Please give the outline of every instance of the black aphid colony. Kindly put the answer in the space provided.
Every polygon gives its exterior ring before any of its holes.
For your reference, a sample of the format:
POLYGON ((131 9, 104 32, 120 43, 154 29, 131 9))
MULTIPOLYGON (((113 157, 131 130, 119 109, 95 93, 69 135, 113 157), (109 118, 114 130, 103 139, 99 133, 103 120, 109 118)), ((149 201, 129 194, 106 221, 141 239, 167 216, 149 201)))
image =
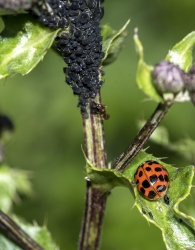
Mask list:
POLYGON ((68 66, 64 69, 67 84, 72 88, 74 94, 79 96, 79 101, 78 105, 81 109, 81 113, 86 113, 86 107, 88 104, 90 98, 95 98, 104 81, 99 81, 102 71, 99 69, 101 61, 104 56, 102 49, 102 38, 100 34, 101 30, 99 26, 99 23, 104 14, 103 6, 101 6, 102 0, 73 0, 69 1, 47 0, 44 5, 41 6, 41 12, 40 9, 40 5, 38 8, 40 13, 38 15, 39 21, 53 29, 62 28, 69 28, 69 31, 62 32, 56 39, 57 48, 62 54, 65 62, 68 66))

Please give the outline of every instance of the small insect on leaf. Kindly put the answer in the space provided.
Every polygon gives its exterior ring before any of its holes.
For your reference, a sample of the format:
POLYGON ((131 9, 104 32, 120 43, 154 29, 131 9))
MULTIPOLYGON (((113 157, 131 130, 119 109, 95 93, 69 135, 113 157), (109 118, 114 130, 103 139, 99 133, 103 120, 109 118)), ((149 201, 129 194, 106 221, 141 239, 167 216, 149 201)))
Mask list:
MULTIPOLYGON (((155 161, 150 160, 143 163, 138 167, 136 172, 134 175, 136 185, 139 192, 143 197, 149 200, 157 200, 163 197, 165 194, 168 188, 169 184, 169 179, 167 170, 160 164, 159 163, 155 161)), ((165 196, 164 200, 167 205, 169 204, 169 200, 168 196, 165 196)))
POLYGON ((89 8, 92 8, 96 7, 97 1, 95 0, 85 0, 86 3, 89 8))

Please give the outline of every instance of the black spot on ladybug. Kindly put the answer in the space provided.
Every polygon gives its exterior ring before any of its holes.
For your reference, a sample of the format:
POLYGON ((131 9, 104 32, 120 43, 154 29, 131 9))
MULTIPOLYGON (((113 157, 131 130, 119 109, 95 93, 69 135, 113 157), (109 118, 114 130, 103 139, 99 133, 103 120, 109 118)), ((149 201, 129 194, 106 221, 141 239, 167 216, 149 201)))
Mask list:
POLYGON ((158 181, 158 179, 157 175, 153 174, 155 175, 150 176, 149 178, 152 185, 158 181))
POLYGON ((143 175, 143 171, 140 171, 139 173, 139 177, 141 177, 143 175))
POLYGON ((139 184, 139 180, 138 181, 137 179, 136 184, 139 184))
POLYGON ((154 162, 150 161, 145 161, 149 164, 147 165, 153 165, 154 162))
POLYGON ((157 172, 161 172, 162 170, 162 168, 158 167, 156 167, 155 170, 157 172))
POLYGON ((145 170, 149 172, 150 170, 151 172, 151 168, 150 167, 146 167, 145 170))
POLYGON ((158 186, 157 187, 157 191, 159 192, 163 192, 168 188, 164 185, 160 185, 158 186))
POLYGON ((153 199, 156 195, 157 194, 153 191, 149 191, 148 196, 149 199, 153 199))
POLYGON ((149 184, 148 180, 144 180, 142 183, 142 186, 145 188, 149 188, 150 186, 150 182, 149 184))
POLYGON ((148 214, 151 219, 153 219, 153 216, 151 212, 148 213, 148 214))
POLYGON ((145 190, 142 186, 140 189, 140 190, 142 194, 145 194, 145 190))
POLYGON ((169 205, 169 197, 166 195, 165 194, 164 199, 165 204, 169 205))
POLYGON ((164 180, 164 179, 163 175, 159 175, 158 178, 159 180, 163 182, 164 180))

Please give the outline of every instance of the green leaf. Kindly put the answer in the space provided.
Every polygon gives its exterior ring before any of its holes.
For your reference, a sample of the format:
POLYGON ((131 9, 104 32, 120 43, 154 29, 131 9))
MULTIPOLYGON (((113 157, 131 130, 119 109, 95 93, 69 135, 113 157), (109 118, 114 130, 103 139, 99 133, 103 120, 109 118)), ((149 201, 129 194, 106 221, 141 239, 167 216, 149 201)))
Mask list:
POLYGON ((130 186, 128 179, 127 179, 119 172, 115 170, 107 168, 106 169, 102 169, 95 167, 92 163, 91 164, 87 158, 86 160, 87 162, 86 167, 86 171, 87 175, 86 180, 92 182, 94 187, 99 188, 105 192, 108 192, 113 188, 117 186, 122 186, 126 187, 130 186))
MULTIPOLYGON (((19 199, 18 192, 28 195, 32 193, 31 185, 28 179, 28 175, 25 171, 14 169, 12 169, 5 165, 1 165, 0 168, 0 209, 7 214, 8 213, 11 218, 32 238, 42 246, 46 250, 58 250, 57 246, 53 242, 50 234, 46 227, 40 227, 35 223, 32 225, 26 223, 21 219, 15 216, 14 215, 10 216, 10 209, 11 211, 13 201, 17 201, 19 199)), ((18 250, 23 250, 17 246, 9 239, 2 234, 0 234, 0 249, 4 249, 7 250, 11 249, 18 250)))
POLYGON ((23 75, 29 73, 43 58, 52 44, 59 30, 53 31, 40 25, 38 22, 29 15, 21 14, 22 15, 12 16, 2 16, 5 25, 5 29, 1 32, 0 37, 0 78, 4 78, 8 76, 12 76, 17 73, 19 73, 23 75))
POLYGON ((166 57, 166 60, 178 65, 179 65, 179 67, 185 71, 187 71, 192 67, 193 61, 192 51, 195 44, 195 31, 193 31, 185 37, 171 49, 166 57))
POLYGON ((107 25, 102 26, 102 34, 101 34, 103 37, 103 51, 105 54, 104 58, 102 60, 102 65, 107 65, 115 61, 115 60, 118 56, 123 46, 125 39, 127 35, 126 28, 130 21, 129 19, 126 24, 117 32, 113 30, 107 25))
POLYGON ((136 50, 138 54, 139 58, 137 71, 136 75, 136 79, 138 86, 146 95, 152 99, 157 102, 163 102, 163 100, 156 90, 153 84, 152 79, 151 73, 154 67, 147 64, 144 62, 144 58, 143 47, 138 37, 138 32, 136 28, 134 34, 134 39, 136 50))
POLYGON ((186 198, 189 194, 192 186, 192 182, 194 174, 194 166, 187 166, 183 168, 175 168, 146 153, 141 151, 135 159, 131 163, 129 167, 125 170, 124 175, 128 177, 131 183, 133 182, 134 178, 134 174, 138 166, 145 161, 150 160, 155 160, 162 164, 166 168, 169 173, 170 185, 167 194, 170 200, 170 204, 166 205, 163 198, 157 201, 150 201, 146 199, 139 194, 136 186, 134 186, 135 204, 144 217, 149 221, 161 229, 164 241, 166 245, 167 249, 171 250, 186 249, 195 246, 195 219, 179 211, 178 208, 179 203, 186 198))
MULTIPOLYGON (((41 227, 34 223, 34 225, 31 225, 26 223, 17 217, 16 216, 12 216, 12 219, 33 239, 46 250, 59 250, 59 249, 53 241, 50 233, 45 226, 41 227)), ((2 234, 0 234, 0 249, 9 250, 24 250, 18 246, 2 234)))
POLYGON ((88 162, 87 169, 88 177, 96 187, 103 188, 103 190, 107 191, 115 186, 125 186, 130 190, 135 198, 135 204, 143 216, 149 221, 158 227, 162 231, 162 235, 167 249, 171 250, 186 249, 195 247, 195 219, 179 211, 178 208, 179 203, 187 197, 190 193, 194 172, 194 166, 187 166, 183 168, 175 168, 150 155, 143 151, 140 151, 139 153, 125 170, 122 174, 112 169, 97 169, 88 162), (163 198, 156 201, 149 201, 140 195, 134 182, 134 175, 139 165, 148 160, 156 160, 168 170, 170 183, 167 193, 166 193, 170 200, 169 206, 166 204, 163 198))
POLYGON ((27 176, 27 173, 21 170, 13 169, 12 169, 5 165, 1 165, 0 168, 0 209, 5 212, 9 212, 12 206, 13 199, 15 201, 19 200, 18 192, 25 194, 32 194, 31 184, 30 183, 27 176))

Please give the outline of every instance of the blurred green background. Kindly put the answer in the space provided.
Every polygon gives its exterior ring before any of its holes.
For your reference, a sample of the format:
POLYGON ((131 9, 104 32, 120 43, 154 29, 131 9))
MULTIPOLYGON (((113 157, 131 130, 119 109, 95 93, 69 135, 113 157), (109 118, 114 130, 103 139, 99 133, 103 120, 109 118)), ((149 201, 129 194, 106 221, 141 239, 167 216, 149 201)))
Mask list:
MULTIPOLYGON (((6 148, 6 158, 11 167, 32 171, 32 183, 35 194, 31 197, 22 197, 21 202, 14 206, 15 212, 30 222, 36 221, 41 225, 46 222, 55 242, 59 245, 61 250, 70 250, 77 249, 77 244, 83 213, 85 192, 84 167, 85 163, 81 149, 83 141, 81 118, 77 104, 77 98, 73 96, 70 88, 65 84, 63 71, 64 63, 61 58, 51 50, 39 65, 25 77, 19 75, 1 81, 0 88, 0 111, 7 114, 13 119, 15 126, 15 132, 12 140, 6 148)), ((105 132, 108 161, 112 160, 125 150, 138 131, 135 122, 140 118, 147 118, 156 107, 156 103, 149 101, 145 101, 146 97, 136 86, 135 75, 137 64, 137 56, 134 49, 133 38, 133 31, 135 27, 139 27, 139 36, 144 46, 145 52, 145 60, 150 64, 154 64, 163 59, 171 47, 189 33, 195 29, 194 16, 195 0, 182 1, 174 0, 170 1, 134 0, 105 0, 105 16, 102 23, 111 25, 115 30, 120 29, 129 18, 132 19, 128 28, 129 35, 124 47, 117 61, 105 68, 105 83, 102 88, 102 95, 103 103, 107 105, 107 111, 110 115, 110 119, 105 122, 105 132)), ((145 220, 133 206, 134 202, 129 191, 123 188, 116 188, 108 199, 103 232, 101 250, 147 250, 152 249, 165 250, 160 231, 145 220)), ((167 127, 170 134, 171 140, 175 141, 188 135, 195 140, 194 120, 195 112, 192 103, 182 103, 174 106, 165 118, 162 124, 167 127)), ((166 162, 181 167, 188 164, 194 164, 193 160, 186 160, 175 154, 171 153, 159 146, 149 143, 150 147, 148 151, 158 157, 167 157, 166 162)), ((182 206, 184 210, 187 203, 182 206)))

